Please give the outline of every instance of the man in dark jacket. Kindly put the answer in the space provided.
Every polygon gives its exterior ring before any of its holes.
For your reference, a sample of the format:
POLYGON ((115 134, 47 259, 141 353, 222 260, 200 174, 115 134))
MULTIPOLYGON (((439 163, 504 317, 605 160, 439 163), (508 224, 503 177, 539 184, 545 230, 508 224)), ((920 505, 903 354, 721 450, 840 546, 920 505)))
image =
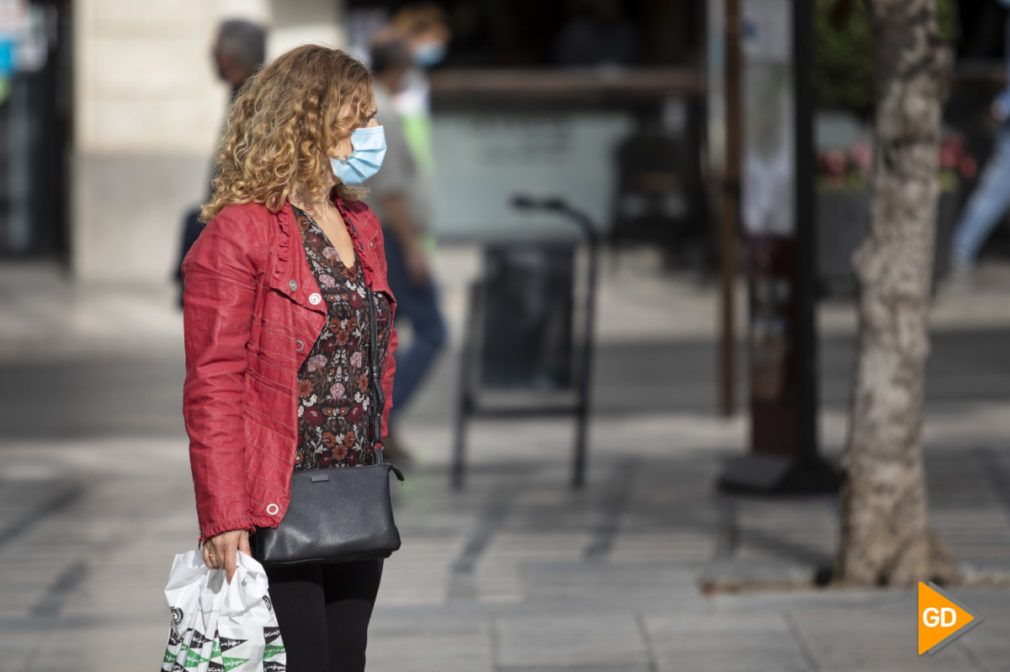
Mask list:
MULTIPOLYGON (((231 88, 229 103, 234 100, 244 83, 265 62, 266 33, 262 27, 249 21, 240 19, 231 19, 220 22, 212 52, 214 66, 221 81, 226 82, 231 88)), ((182 278, 180 269, 182 260, 203 229, 203 224, 198 219, 201 208, 199 206, 186 212, 184 216, 182 242, 175 275, 175 280, 179 286, 178 305, 182 307, 182 278)), ((212 189, 209 183, 205 200, 209 200, 212 189)), ((213 159, 210 173, 213 175, 213 159)))

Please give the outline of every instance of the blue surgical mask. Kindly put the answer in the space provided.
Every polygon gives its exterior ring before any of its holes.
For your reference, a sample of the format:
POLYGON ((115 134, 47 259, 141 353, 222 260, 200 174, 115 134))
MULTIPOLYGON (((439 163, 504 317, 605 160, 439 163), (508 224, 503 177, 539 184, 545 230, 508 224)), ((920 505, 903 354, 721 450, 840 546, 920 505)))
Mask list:
POLYGON ((378 172, 382 164, 386 151, 386 145, 383 126, 373 126, 355 129, 350 137, 353 148, 352 154, 345 159, 330 158, 332 171, 341 182, 349 185, 360 184, 372 177, 378 172))
POLYGON ((427 42, 417 47, 413 52, 413 57, 415 64, 423 68, 429 68, 433 67, 439 63, 445 58, 447 51, 447 47, 445 43, 439 42, 427 42))

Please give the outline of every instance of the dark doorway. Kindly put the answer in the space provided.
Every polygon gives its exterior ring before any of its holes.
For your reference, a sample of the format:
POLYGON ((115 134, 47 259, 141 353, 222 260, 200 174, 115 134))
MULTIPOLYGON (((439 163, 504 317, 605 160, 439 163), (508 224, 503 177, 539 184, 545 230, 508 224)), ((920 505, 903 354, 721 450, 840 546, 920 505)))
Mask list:
POLYGON ((33 0, 26 5, 26 18, 17 40, 8 47, 14 68, 0 85, 4 94, 0 100, 0 258, 54 258, 66 263, 69 256, 68 216, 69 188, 67 157, 70 144, 72 97, 71 37, 72 33, 70 0, 33 0))

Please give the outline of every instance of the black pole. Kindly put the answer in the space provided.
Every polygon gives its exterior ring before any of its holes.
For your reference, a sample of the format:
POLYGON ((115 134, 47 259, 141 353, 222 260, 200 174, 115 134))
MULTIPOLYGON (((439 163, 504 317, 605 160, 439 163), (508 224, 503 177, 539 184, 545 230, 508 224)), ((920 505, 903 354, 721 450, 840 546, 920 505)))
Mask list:
POLYGON ((598 236, 590 220, 585 214, 567 207, 565 212, 580 225, 588 242, 588 274, 585 300, 584 327, 584 341, 581 356, 581 369, 577 418, 574 462, 572 478, 572 487, 579 490, 584 486, 587 460, 587 437, 590 412, 592 380, 592 362, 595 343, 594 338, 595 310, 597 282, 598 236))
POLYGON ((800 460, 817 462, 819 458, 818 412, 819 408, 818 369, 818 348, 816 324, 817 262, 816 218, 814 198, 814 147, 813 126, 814 104, 813 69, 813 30, 812 3, 805 0, 793 0, 793 72, 795 111, 795 198, 796 246, 797 252, 795 290, 797 294, 797 375, 800 460))
POLYGON ((718 225, 720 267, 719 272, 720 331, 719 336, 719 407, 723 416, 730 417, 736 413, 736 366, 735 284, 737 275, 738 255, 737 243, 740 220, 741 186, 741 164, 743 149, 743 123, 741 31, 741 0, 724 0, 724 67, 723 72, 725 91, 725 164, 723 170, 721 208, 718 225))
POLYGON ((463 344, 458 387, 457 412, 454 437, 453 459, 451 473, 451 482, 454 490, 461 490, 464 484, 466 453, 467 423, 473 412, 473 397, 471 386, 473 355, 476 348, 474 341, 477 330, 475 324, 480 314, 481 294, 483 287, 480 283, 474 283, 469 288, 467 296, 468 308, 464 327, 463 344))
MULTIPOLYGON (((816 320, 817 264, 814 158, 813 24, 812 3, 807 0, 791 0, 794 167, 794 230, 792 236, 754 236, 750 244, 752 313, 759 302, 754 300, 756 283, 783 282, 790 290, 788 321, 792 321, 791 332, 792 348, 787 350, 778 373, 784 381, 785 392, 762 392, 760 398, 751 393, 752 453, 727 463, 717 486, 723 492, 764 495, 831 493, 837 490, 840 481, 838 469, 820 456, 818 429, 819 392, 816 320)), ((755 373, 755 355, 751 353, 752 377, 755 373)))

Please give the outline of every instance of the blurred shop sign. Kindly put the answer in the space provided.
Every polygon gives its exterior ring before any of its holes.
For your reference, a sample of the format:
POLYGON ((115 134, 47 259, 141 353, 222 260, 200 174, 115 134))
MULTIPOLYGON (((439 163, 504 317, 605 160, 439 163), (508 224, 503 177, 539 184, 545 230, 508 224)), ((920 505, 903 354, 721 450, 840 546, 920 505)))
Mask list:
POLYGON ((791 38, 790 15, 790 3, 785 0, 745 0, 743 5, 742 46, 745 57, 749 60, 788 63, 790 59, 791 38))
POLYGON ((546 238, 569 239, 577 237, 570 226, 550 215, 519 213, 509 206, 507 195, 517 191, 555 194, 574 204, 597 222, 608 223, 614 188, 614 152, 617 145, 634 127, 629 115, 616 112, 545 111, 509 113, 486 111, 462 112, 441 112, 434 117, 436 229, 440 237, 486 240, 525 238, 546 238))
POLYGON ((0 77, 8 78, 17 72, 34 72, 43 68, 46 63, 49 42, 48 34, 55 30, 55 12, 54 8, 37 5, 30 5, 24 0, 0 0, 0 77))
POLYGON ((0 76, 4 77, 8 77, 14 72, 15 66, 15 55, 17 44, 12 38, 4 35, 0 35, 0 76))

